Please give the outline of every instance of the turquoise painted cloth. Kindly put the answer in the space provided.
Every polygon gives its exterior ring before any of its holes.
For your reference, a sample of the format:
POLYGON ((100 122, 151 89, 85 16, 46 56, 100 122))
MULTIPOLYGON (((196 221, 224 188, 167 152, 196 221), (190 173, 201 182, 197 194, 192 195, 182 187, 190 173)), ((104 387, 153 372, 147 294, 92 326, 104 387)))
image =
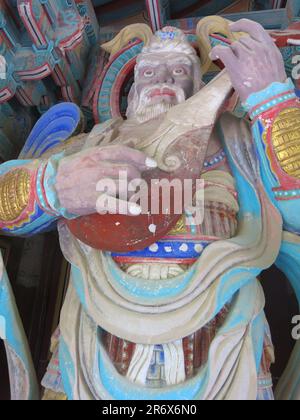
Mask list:
POLYGON ((5 268, 3 266, 2 256, 0 256, 0 261, 2 268, 2 274, 0 282, 0 338, 4 341, 8 355, 12 399, 30 400, 39 398, 39 389, 26 337, 18 311, 15 300, 7 275, 5 268), (13 362, 17 361, 17 365, 13 362))

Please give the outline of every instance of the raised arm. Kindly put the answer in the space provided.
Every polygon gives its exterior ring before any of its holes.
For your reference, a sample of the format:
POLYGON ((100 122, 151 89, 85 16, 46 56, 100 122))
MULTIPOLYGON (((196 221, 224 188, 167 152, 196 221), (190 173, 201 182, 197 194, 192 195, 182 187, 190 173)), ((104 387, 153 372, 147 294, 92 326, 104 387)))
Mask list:
POLYGON ((212 59, 220 58, 224 63, 229 73, 234 87, 239 94, 245 108, 248 112, 252 122, 253 139, 260 165, 262 180, 269 197, 281 213, 286 231, 300 234, 300 102, 296 95, 294 86, 291 80, 287 78, 281 53, 268 33, 257 23, 247 20, 242 20, 231 25, 231 31, 246 32, 251 36, 242 38, 228 47, 215 47, 212 51, 212 59))
MULTIPOLYGON (((252 121, 253 140, 260 166, 261 177, 266 191, 270 199, 280 212, 284 223, 284 229, 281 248, 277 259, 276 264, 286 275, 293 287, 300 305, 300 182, 300 103, 291 80, 287 80, 283 60, 279 51, 268 34, 258 23, 243 20, 230 26, 233 31, 240 31, 249 33, 251 37, 246 37, 235 43, 230 47, 216 47, 212 52, 212 59, 220 58, 224 63, 230 75, 232 83, 239 94, 252 121)), ((300 342, 298 341, 295 347, 285 372, 280 381, 276 392, 278 400, 300 400, 300 357, 300 342)))

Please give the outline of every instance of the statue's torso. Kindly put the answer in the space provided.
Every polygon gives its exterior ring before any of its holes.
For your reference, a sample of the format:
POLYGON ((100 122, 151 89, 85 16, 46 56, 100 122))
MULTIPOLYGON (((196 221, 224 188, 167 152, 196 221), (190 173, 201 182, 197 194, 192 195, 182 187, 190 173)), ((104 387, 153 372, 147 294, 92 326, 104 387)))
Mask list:
MULTIPOLYGON (((205 186, 204 203, 204 215, 203 224, 196 226, 190 226, 188 222, 188 216, 184 215, 167 237, 149 247, 144 253, 112 254, 115 260, 124 272, 133 277, 142 278, 149 281, 164 281, 183 274, 195 263, 205 248, 216 241, 229 239, 235 236, 237 228, 238 201, 234 179, 231 174, 224 151, 216 134, 214 133, 208 149, 203 170, 200 178, 204 179, 205 186)), ((134 382, 156 388, 180 383, 194 376, 207 361, 209 348, 218 330, 223 324, 229 309, 229 305, 223 308, 217 316, 203 328, 182 339, 167 345, 145 346, 124 340, 105 331, 102 337, 104 346, 110 358, 118 372, 134 382), (140 365, 141 354, 143 354, 147 365, 147 375, 140 365), (137 365, 143 372, 139 374, 137 365), (145 355, 148 351, 152 354, 145 355)), ((133 140, 135 134, 131 132, 133 140)))
MULTIPOLYGON (((238 227, 237 214, 239 210, 238 199, 234 179, 227 164, 225 154, 218 139, 214 137, 210 143, 202 173, 200 177, 205 180, 205 194, 204 199, 205 215, 203 223, 198 226, 191 226, 187 223, 187 218, 185 214, 167 237, 147 249, 143 256, 138 253, 111 255, 123 273, 132 279, 136 278, 138 282, 145 280, 151 284, 161 284, 162 289, 168 280, 177 279, 189 273, 202 255, 205 248, 219 241, 227 240, 236 236, 238 227)), ((228 321, 234 302, 226 299, 212 318, 204 314, 204 318, 210 320, 202 323, 203 327, 191 329, 188 334, 181 334, 182 338, 178 339, 179 334, 172 339, 162 344, 153 345, 153 337, 149 340, 152 344, 145 344, 148 338, 140 339, 125 339, 125 333, 112 333, 109 327, 105 328, 101 323, 101 304, 99 316, 93 317, 93 310, 85 309, 92 318, 95 326, 99 326, 98 330, 99 338, 111 364, 115 369, 116 380, 118 375, 127 379, 129 388, 131 383, 133 387, 137 385, 151 389, 159 389, 174 385, 185 386, 191 378, 197 379, 207 364, 212 342, 220 336, 220 330, 228 321)), ((269 368, 271 359, 270 344, 266 343, 262 366, 262 381, 270 382, 269 368)), ((85 250, 87 268, 93 264, 85 250)), ((214 298, 209 297, 209 305, 215 305, 214 298)), ((138 335, 147 336, 147 331, 140 330, 138 335)), ((132 131, 133 144, 137 141, 132 131)), ((200 262, 205 265, 204 254, 200 262)), ((202 307, 198 315, 202 318, 202 307)), ((140 322, 138 311, 136 321, 140 322)), ((93 252, 94 257, 98 258, 97 253, 93 252)), ((87 279, 82 282, 88 284, 89 280, 87 279)), ((209 290, 215 289, 212 284, 209 290)), ((265 385, 261 392, 265 392, 265 385)))

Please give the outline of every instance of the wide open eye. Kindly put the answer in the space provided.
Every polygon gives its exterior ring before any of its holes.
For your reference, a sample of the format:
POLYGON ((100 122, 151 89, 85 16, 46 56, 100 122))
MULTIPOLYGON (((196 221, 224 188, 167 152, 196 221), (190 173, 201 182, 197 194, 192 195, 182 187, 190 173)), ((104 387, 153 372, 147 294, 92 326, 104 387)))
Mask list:
POLYGON ((144 76, 148 78, 150 78, 154 76, 154 70, 150 69, 148 69, 144 71, 144 76))
POLYGON ((182 67, 178 67, 174 68, 173 72, 174 76, 180 76, 185 74, 185 69, 182 67))

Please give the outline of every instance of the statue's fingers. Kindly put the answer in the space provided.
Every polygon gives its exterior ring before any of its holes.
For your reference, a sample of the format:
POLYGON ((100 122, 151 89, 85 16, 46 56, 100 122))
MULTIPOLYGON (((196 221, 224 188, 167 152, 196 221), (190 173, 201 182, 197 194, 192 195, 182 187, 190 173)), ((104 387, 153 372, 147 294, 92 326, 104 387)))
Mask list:
POLYGON ((239 43, 243 45, 249 52, 253 52, 257 51, 258 46, 261 46, 261 43, 248 36, 244 36, 239 39, 239 43))
POLYGON ((144 153, 132 148, 120 145, 110 146, 100 148, 97 154, 97 160, 107 160, 113 162, 122 162, 132 164, 138 168, 142 171, 152 169, 157 167, 156 161, 150 158, 144 153))
POLYGON ((129 182, 133 180, 141 179, 141 171, 136 166, 129 164, 125 163, 123 164, 118 164, 117 163, 116 168, 119 172, 119 174, 118 176, 120 180, 128 180, 129 182))
POLYGON ((127 201, 135 194, 143 183, 146 183, 141 178, 141 174, 138 169, 133 166, 127 165, 122 166, 117 165, 115 169, 109 168, 110 170, 106 175, 101 177, 98 181, 96 185, 96 189, 97 193, 107 194, 112 197, 127 201))
MULTIPOLYGON (((122 182, 122 180, 114 179, 102 179, 97 183, 96 188, 96 192, 108 194, 109 196, 122 198, 123 199, 132 198, 130 197, 134 194, 128 189, 128 183, 126 182, 122 182)), ((143 181, 137 179, 135 185, 137 185, 143 181)))
POLYGON ((241 58, 245 56, 249 55, 250 51, 248 47, 247 47, 242 43, 238 41, 235 42, 231 44, 231 49, 234 53, 237 58, 241 58))
POLYGON ((157 168, 157 162, 142 152, 133 148, 125 147, 124 148, 120 150, 120 158, 124 161, 130 163, 138 168, 143 171, 144 170, 157 168))
POLYGON ((210 58, 214 61, 219 60, 221 60, 225 66, 229 71, 235 69, 238 63, 238 60, 236 56, 230 46, 217 46, 212 49, 212 50, 210 54, 210 58))
POLYGON ((254 40, 265 43, 270 44, 274 44, 274 43, 271 37, 263 27, 258 23, 248 19, 242 19, 230 25, 230 30, 233 32, 244 32, 249 34, 254 40))
POLYGON ((101 194, 98 198, 96 205, 96 210, 100 215, 107 214, 117 214, 133 216, 137 216, 141 214, 142 210, 140 206, 134 203, 131 203, 127 201, 118 199, 119 198, 109 196, 108 194, 101 194))
POLYGON ((93 168, 93 179, 97 179, 97 185, 110 185, 118 191, 119 185, 127 185, 134 180, 138 181, 142 179, 142 175, 140 170, 133 165, 125 163, 115 163, 107 161, 99 163, 99 168, 93 168))

